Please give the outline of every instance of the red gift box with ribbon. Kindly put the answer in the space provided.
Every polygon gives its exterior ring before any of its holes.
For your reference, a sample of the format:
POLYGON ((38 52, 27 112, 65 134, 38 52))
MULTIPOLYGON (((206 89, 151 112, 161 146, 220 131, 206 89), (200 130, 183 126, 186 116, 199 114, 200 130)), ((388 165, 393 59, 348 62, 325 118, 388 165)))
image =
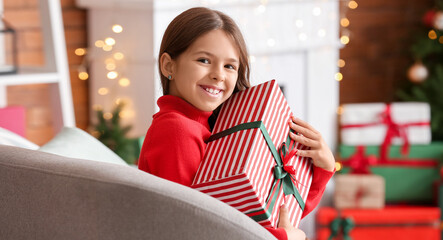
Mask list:
POLYGON ((306 149, 306 147, 290 140, 288 136, 290 130, 288 122, 292 113, 277 83, 273 80, 234 94, 222 107, 204 156, 191 187, 216 198, 228 204, 249 216, 263 226, 268 227, 277 227, 279 208, 284 202, 288 207, 291 223, 297 228, 300 221, 312 180, 312 164, 309 158, 295 156, 296 149, 306 149))
POLYGON ((389 206, 382 209, 346 209, 341 211, 328 207, 324 207, 319 209, 316 216, 316 240, 323 240, 343 239, 347 240, 384 239, 392 239, 413 240, 420 239, 435 240, 440 239, 440 208, 436 207, 416 206, 389 206))
POLYGON ((417 102, 399 102, 390 104, 378 103, 347 104, 343 105, 343 111, 340 117, 341 129, 341 142, 345 145, 355 146, 380 145, 380 162, 386 162, 387 152, 391 144, 402 144, 402 154, 407 155, 410 144, 429 144, 431 141, 430 118, 430 109, 429 104, 417 102))

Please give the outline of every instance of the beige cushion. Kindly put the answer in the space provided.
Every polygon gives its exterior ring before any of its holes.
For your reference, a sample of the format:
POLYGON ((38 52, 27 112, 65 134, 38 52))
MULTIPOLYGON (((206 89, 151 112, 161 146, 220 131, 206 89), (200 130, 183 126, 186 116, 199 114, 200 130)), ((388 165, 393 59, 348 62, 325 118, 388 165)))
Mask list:
POLYGON ((67 157, 84 159, 103 162, 112 163, 122 165, 128 165, 127 163, 111 150, 106 146, 95 138, 81 129, 77 128, 64 127, 53 139, 39 149, 41 151, 55 154, 67 157))
POLYGON ((13 132, 6 129, 0 127, 0 145, 4 145, 13 146, 30 149, 35 150, 39 148, 39 146, 30 141, 23 137, 13 132))

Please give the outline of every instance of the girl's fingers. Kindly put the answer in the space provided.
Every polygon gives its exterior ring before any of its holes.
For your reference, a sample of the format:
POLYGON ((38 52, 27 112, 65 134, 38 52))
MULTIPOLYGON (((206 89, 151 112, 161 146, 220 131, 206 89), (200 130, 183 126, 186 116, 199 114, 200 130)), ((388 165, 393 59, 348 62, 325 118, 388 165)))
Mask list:
POLYGON ((301 135, 297 135, 291 132, 289 134, 290 138, 294 140, 294 141, 304 145, 305 146, 313 148, 315 148, 319 147, 319 145, 318 141, 310 139, 306 137, 301 135))
POLYGON ((300 125, 298 125, 290 121, 289 124, 290 128, 295 131, 295 132, 300 133, 306 137, 312 139, 317 140, 318 138, 317 134, 310 130, 300 125))
POLYGON ((298 150, 296 153, 297 156, 303 157, 314 158, 314 156, 315 152, 312 150, 298 150))

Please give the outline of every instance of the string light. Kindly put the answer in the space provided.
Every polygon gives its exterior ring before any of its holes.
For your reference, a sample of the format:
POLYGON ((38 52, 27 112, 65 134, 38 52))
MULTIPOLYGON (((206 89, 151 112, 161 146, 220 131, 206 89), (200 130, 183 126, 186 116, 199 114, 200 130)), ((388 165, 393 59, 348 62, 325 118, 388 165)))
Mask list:
POLYGON ((123 27, 122 26, 118 24, 114 24, 112 27, 112 31, 115 33, 121 33, 123 31, 123 27))
POLYGON ((106 69, 110 71, 117 69, 116 68, 116 64, 114 63, 110 63, 106 64, 106 69))
POLYGON ((126 87, 130 85, 130 80, 127 78, 121 78, 119 81, 119 85, 123 87, 126 87))
POLYGON ((340 39, 340 41, 341 43, 346 45, 347 44, 348 44, 350 40, 348 36, 342 36, 340 39))
POLYGON ((118 77, 118 73, 115 71, 111 71, 107 73, 107 78, 110 79, 116 79, 118 77))
POLYGON ((336 162, 335 165, 336 170, 337 172, 341 170, 342 168, 342 164, 340 162, 336 162))
POLYGON ((87 80, 89 77, 88 73, 83 71, 78 73, 78 78, 81 80, 87 80))
POLYGON ((86 49, 84 48, 78 48, 75 50, 75 54, 78 56, 84 56, 86 53, 86 49))
POLYGON ((340 21, 341 26, 344 27, 348 27, 350 24, 350 22, 348 18, 342 18, 340 21))
POLYGON ((105 114, 104 112, 103 117, 108 120, 112 118, 113 116, 113 114, 109 112, 106 113, 105 114))
POLYGON ((343 106, 338 106, 336 110, 336 112, 338 115, 342 115, 344 110, 343 106))
POLYGON ((356 9, 358 7, 358 3, 357 2, 352 0, 352 2, 351 0, 348 4, 348 7, 351 9, 356 9))
POLYGON ((339 59, 337 63, 338 67, 343 68, 345 65, 346 64, 344 60, 343 59, 339 59))
POLYGON ((105 45, 101 48, 105 51, 109 51, 108 52, 112 50, 114 48, 110 45, 105 45))
POLYGON ((340 81, 343 79, 343 75, 339 72, 335 74, 335 80, 340 81))
POLYGON ((437 35, 435 31, 434 30, 430 30, 428 34, 428 37, 432 40, 433 40, 437 39, 437 35))
POLYGON ((115 52, 117 53, 114 53, 113 57, 117 60, 122 60, 124 58, 124 54, 120 52, 115 52))
POLYGON ((95 43, 95 45, 96 47, 101 48, 104 46, 105 46, 105 45, 104 41, 100 40, 97 40, 95 43))
POLYGON ((105 41, 106 45, 112 46, 115 45, 116 42, 114 41, 116 40, 110 37, 106 38, 105 41))
POLYGON ((109 93, 109 89, 104 87, 98 89, 98 94, 101 95, 107 95, 109 93))

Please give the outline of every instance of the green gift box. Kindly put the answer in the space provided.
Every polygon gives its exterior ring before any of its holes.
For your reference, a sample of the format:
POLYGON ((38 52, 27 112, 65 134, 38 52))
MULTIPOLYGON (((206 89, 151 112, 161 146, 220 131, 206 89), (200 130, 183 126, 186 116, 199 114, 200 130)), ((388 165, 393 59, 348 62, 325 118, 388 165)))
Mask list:
MULTIPOLYGON (((388 153, 388 159, 384 162, 376 162, 369 167, 371 172, 385 178, 386 188, 386 203, 428 203, 432 202, 433 183, 440 178, 440 164, 443 160, 443 142, 432 142, 431 144, 425 145, 411 145, 409 149, 409 153, 406 157, 401 154, 401 145, 390 145, 388 153)), ((350 160, 356 152, 357 146, 340 145, 339 150, 341 161, 343 165, 342 173, 348 173, 350 170, 350 160)), ((364 146, 365 156, 374 156, 379 157, 379 152, 380 146, 364 146)))

